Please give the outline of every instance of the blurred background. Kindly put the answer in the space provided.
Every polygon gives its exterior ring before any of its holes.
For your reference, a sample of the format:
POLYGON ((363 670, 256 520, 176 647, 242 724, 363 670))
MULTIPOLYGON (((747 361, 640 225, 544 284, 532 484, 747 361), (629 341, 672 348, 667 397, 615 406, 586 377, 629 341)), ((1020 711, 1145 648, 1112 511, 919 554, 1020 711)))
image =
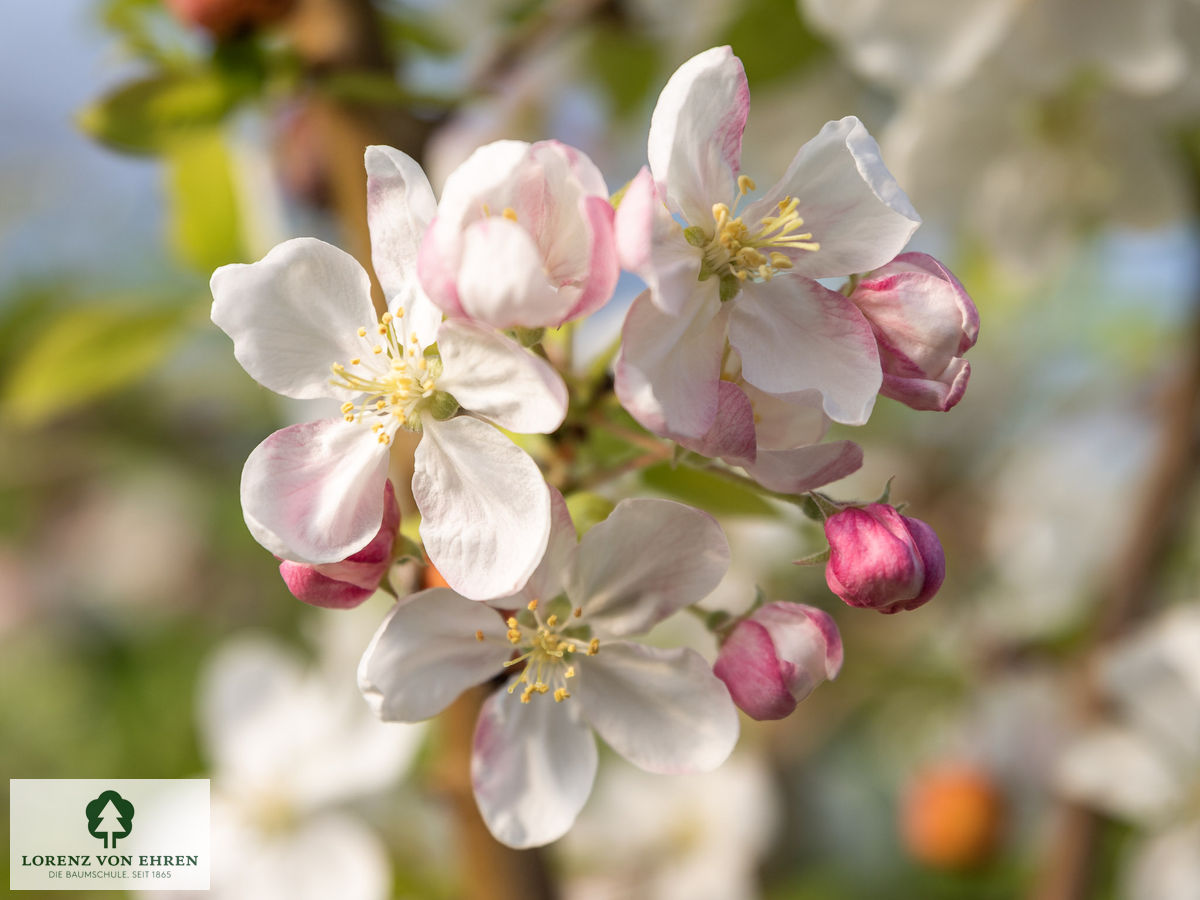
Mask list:
MULTIPOLYGON (((1200 890, 1200 531, 1196 500, 1200 356, 1200 6, 1191 0, 751 0, 63 0, 7 5, 0 15, 0 766, 11 778, 211 777, 214 797, 214 897, 419 898, 562 896, 571 900, 957 898, 1197 900, 1200 890), (657 471, 611 490, 667 493, 719 513, 733 543, 734 570, 708 605, 738 611, 755 595, 814 603, 836 615, 846 646, 846 667, 783 723, 749 723, 730 763, 704 778, 650 777, 605 754, 596 791, 571 835, 528 861, 554 884, 480 883, 477 847, 465 839, 445 728, 375 724, 354 688, 355 662, 388 606, 385 595, 347 613, 297 603, 242 523, 237 487, 243 459, 266 434, 302 413, 250 381, 208 316, 212 268, 255 259, 287 237, 316 234, 366 258, 364 144, 389 143, 421 160, 435 186, 477 145, 498 138, 558 138, 589 152, 618 190, 644 162, 649 113, 667 76, 693 53, 726 42, 744 60, 753 96, 742 167, 766 185, 827 119, 858 115, 925 220, 912 246, 943 258, 975 298, 983 324, 966 399, 949 414, 919 413, 882 399, 870 424, 851 435, 866 448, 866 467, 830 493, 870 499, 894 475, 892 498, 935 527, 947 549, 949 580, 932 604, 893 618, 844 607, 826 591, 821 571, 790 564, 821 546, 819 531, 783 510, 723 483, 657 471)), ((601 347, 639 287, 631 280, 580 339, 601 347)), ((711 653, 711 637, 683 623, 675 633, 711 653)))

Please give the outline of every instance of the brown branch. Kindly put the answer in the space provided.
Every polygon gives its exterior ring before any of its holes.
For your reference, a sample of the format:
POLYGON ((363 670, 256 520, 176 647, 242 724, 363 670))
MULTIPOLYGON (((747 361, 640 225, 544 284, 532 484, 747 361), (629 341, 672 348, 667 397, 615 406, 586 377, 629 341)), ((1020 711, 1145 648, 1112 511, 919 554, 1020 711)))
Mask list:
MULTIPOLYGON (((1103 701, 1094 676, 1096 654, 1103 646, 1126 631, 1151 611, 1166 559, 1180 533, 1200 466, 1200 303, 1198 299, 1183 358, 1164 401, 1158 449, 1139 502, 1130 519, 1132 525, 1129 540, 1118 557, 1102 596, 1101 616, 1075 685, 1077 705, 1085 722, 1103 714, 1103 701)), ((1092 895, 1100 821, 1094 812, 1076 803, 1063 801, 1058 812, 1059 820, 1031 900, 1082 900, 1092 895)))

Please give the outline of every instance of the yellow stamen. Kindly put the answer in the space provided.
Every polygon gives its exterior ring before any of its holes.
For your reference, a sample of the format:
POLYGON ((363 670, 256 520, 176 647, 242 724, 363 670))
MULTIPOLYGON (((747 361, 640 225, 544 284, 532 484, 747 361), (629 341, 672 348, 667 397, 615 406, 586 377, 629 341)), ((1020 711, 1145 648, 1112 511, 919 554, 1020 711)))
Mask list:
POLYGON ((482 642, 485 640, 482 630, 477 630, 475 633, 475 637, 477 641, 482 642))
POLYGON ((516 222, 519 220, 516 211, 511 207, 506 207, 502 212, 503 217, 511 221, 516 222))
POLYGON ((593 656, 598 654, 600 644, 598 638, 594 638, 590 641, 586 655, 593 656))

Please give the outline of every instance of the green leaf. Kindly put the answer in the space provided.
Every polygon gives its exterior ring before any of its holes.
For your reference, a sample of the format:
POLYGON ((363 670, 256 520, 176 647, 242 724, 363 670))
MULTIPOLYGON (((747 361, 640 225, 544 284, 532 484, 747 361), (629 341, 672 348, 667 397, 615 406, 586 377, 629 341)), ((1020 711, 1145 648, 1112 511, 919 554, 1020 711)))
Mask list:
POLYGON ((100 305, 69 309, 47 325, 14 363, 0 407, 17 426, 34 427, 111 394, 145 375, 164 358, 181 332, 182 311, 100 305))
POLYGON ((685 467, 673 468, 666 462, 644 469, 640 478, 646 487, 662 493, 688 504, 699 507, 714 515, 776 516, 775 510, 765 499, 751 489, 729 481, 717 475, 685 467))
POLYGON ((615 506, 611 500, 591 492, 576 492, 564 498, 576 530, 577 536, 581 538, 591 527, 606 519, 615 506))
POLYGON ((243 261, 244 254, 237 200, 230 155, 221 134, 214 130, 195 135, 190 141, 172 146, 166 154, 171 244, 178 257, 185 263, 206 274, 222 264, 243 261))
POLYGON ((80 111, 77 117, 78 126, 90 136, 113 149, 134 153, 160 153, 201 131, 210 130, 225 117, 248 92, 247 84, 241 79, 224 78, 215 71, 205 69, 182 72, 166 72, 128 83, 80 111))

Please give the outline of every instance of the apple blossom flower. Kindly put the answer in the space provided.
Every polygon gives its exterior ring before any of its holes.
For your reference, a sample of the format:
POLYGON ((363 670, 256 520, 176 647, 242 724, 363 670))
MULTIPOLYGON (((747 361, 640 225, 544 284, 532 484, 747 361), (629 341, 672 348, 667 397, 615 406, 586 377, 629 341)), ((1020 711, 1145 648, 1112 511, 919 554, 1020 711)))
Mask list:
POLYGON ((875 609, 888 614, 917 608, 932 598, 943 582, 945 574, 944 552, 932 528, 920 520, 900 515, 894 507, 879 502, 862 507, 852 507, 832 515, 825 522, 825 533, 830 546, 830 555, 826 568, 826 580, 830 590, 851 606, 875 609))
POLYGON ((836 678, 842 664, 843 652, 840 635, 833 619, 819 608, 788 602, 774 602, 762 606, 736 625, 722 644, 713 671, 726 685, 736 705, 755 720, 783 719, 824 680, 836 678))
POLYGON ((619 272, 612 227, 613 213, 603 176, 583 152, 555 141, 536 142, 498 141, 479 148, 447 178, 435 216, 421 245, 419 267, 421 280, 431 299, 450 317, 474 319, 500 328, 557 326, 595 311, 611 298, 619 272))
POLYGON ((343 417, 295 425, 277 431, 251 452, 243 471, 241 495, 246 523, 257 541, 279 557, 306 564, 338 563, 364 548, 377 535, 384 517, 384 488, 392 438, 400 428, 420 433, 411 488, 422 517, 420 532, 428 555, 453 587, 468 597, 491 597, 517 590, 535 569, 547 542, 550 525, 549 492, 535 462, 492 425, 518 432, 551 432, 562 422, 566 407, 565 385, 549 365, 491 328, 464 319, 444 322, 415 282, 419 238, 434 209, 432 190, 415 161, 389 147, 367 148, 368 214, 376 271, 388 300, 388 312, 376 319, 367 274, 347 253, 316 239, 300 238, 281 243, 256 264, 223 266, 212 275, 213 319, 234 341, 235 356, 257 382, 289 398, 338 400, 343 417))
POLYGON ((971 367, 962 356, 977 340, 979 325, 978 311, 959 281, 937 259, 922 253, 906 253, 861 279, 849 298, 867 318, 878 342, 883 374, 882 394, 916 409, 945 411, 956 405, 965 392, 971 367))
POLYGON ((718 412, 720 375, 727 344, 740 354, 744 380, 760 390, 781 396, 811 389, 820 392, 825 412, 835 421, 860 425, 868 418, 881 382, 878 352, 867 321, 849 299, 813 280, 867 271, 888 262, 904 247, 920 219, 883 165, 877 145, 857 119, 849 117, 828 124, 799 150, 782 178, 759 199, 742 208, 741 203, 756 187, 752 178, 739 172, 741 140, 750 101, 743 66, 728 47, 717 47, 692 58, 671 75, 652 116, 648 145, 649 163, 628 186, 616 214, 618 251, 623 265, 644 279, 650 289, 635 300, 623 330, 623 348, 617 367, 617 394, 628 410, 651 431, 701 438, 711 427, 718 412))
POLYGON ((392 549, 400 521, 400 512, 392 485, 389 479, 384 486, 385 497, 384 516, 379 532, 366 546, 341 562, 310 565, 285 560, 280 563, 280 573, 290 592, 298 599, 315 606, 340 609, 354 608, 374 594, 390 566, 392 549))
POLYGON ((703 597, 717 585, 729 564, 729 547, 717 523, 707 514, 668 500, 626 499, 578 542, 565 502, 553 493, 554 526, 543 561, 520 593, 489 602, 509 615, 445 589, 427 589, 397 603, 368 647, 359 669, 359 684, 369 703, 384 720, 417 721, 437 714, 463 690, 511 670, 507 686, 486 699, 475 732, 472 760, 473 789, 483 818, 496 838, 512 847, 531 847, 554 841, 568 830, 589 795, 598 763, 593 729, 617 752, 646 771, 665 773, 710 771, 725 761, 736 741, 739 723, 727 689, 694 650, 649 648, 626 640, 703 597))
POLYGON ((346 644, 361 646, 362 621, 354 615, 319 615, 315 664, 304 664, 296 652, 273 638, 242 636, 226 642, 208 659, 200 675, 197 708, 198 736, 212 785, 212 875, 211 892, 162 892, 164 900, 181 897, 276 900, 335 895, 346 900, 384 900, 391 895, 391 861, 382 837, 347 806, 354 800, 380 793, 395 784, 412 763, 425 733, 421 725, 384 725, 371 716, 344 674, 346 644))

